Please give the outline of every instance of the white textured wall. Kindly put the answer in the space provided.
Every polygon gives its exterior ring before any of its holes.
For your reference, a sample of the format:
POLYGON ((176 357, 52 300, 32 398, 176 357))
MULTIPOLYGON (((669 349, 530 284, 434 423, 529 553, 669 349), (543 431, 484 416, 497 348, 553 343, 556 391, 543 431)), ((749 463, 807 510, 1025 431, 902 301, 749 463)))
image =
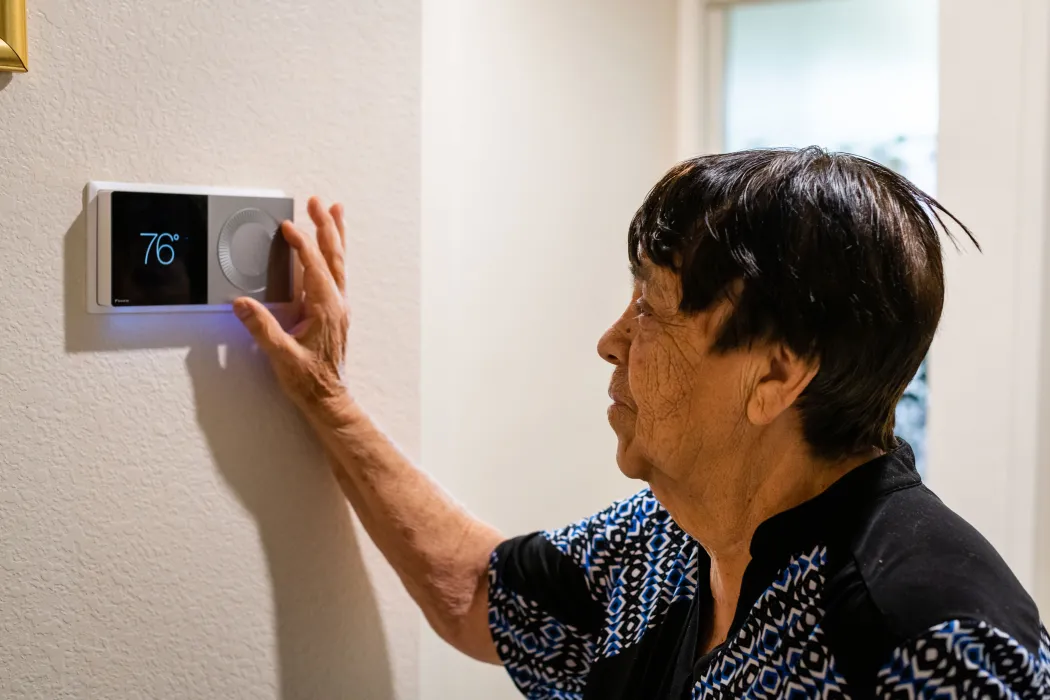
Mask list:
POLYGON ((230 0, 185 3, 32 1, 29 5, 30 73, 0 82, 0 698, 416 698, 419 618, 394 578, 354 526, 304 425, 279 395, 270 375, 234 318, 207 316, 88 317, 84 310, 85 226, 81 211, 83 186, 91 179, 285 188, 303 205, 312 192, 346 201, 351 229, 350 283, 355 312, 351 364, 354 388, 411 455, 419 450, 419 188, 420 10, 416 1, 230 0))
MULTIPOLYGON (((626 243, 628 223, 649 188, 674 161, 677 5, 672 0, 514 0, 432 0, 424 2, 423 135, 423 448, 425 466, 474 511, 510 535, 566 524, 642 487, 621 477, 615 462, 615 438, 605 419, 610 368, 594 349, 600 335, 631 298, 626 243)), ((424 699, 510 699, 518 696, 505 672, 460 658, 427 632, 424 637, 421 684, 424 699)))

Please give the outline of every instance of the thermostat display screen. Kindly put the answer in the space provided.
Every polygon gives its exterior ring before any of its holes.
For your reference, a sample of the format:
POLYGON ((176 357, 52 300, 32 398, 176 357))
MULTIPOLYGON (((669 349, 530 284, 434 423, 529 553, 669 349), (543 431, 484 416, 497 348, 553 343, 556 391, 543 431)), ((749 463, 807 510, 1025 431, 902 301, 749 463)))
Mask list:
POLYGON ((112 197, 112 305, 117 306, 148 306, 208 304, 209 243, 208 238, 208 197, 204 195, 170 194, 114 191, 112 197))

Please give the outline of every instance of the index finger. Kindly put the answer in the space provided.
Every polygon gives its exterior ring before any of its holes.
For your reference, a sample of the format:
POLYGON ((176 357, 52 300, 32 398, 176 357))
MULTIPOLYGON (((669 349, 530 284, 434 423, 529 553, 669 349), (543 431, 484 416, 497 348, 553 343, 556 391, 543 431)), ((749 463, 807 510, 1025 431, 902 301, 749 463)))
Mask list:
POLYGON ((286 220, 281 225, 281 232, 287 242, 298 254, 305 269, 314 268, 327 270, 327 265, 315 241, 296 227, 293 222, 286 220))

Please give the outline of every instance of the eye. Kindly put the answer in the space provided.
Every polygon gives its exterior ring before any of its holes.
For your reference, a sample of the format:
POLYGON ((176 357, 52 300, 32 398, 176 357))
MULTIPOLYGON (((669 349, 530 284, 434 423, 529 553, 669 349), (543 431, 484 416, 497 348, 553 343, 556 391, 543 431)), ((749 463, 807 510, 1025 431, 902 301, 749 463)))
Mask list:
POLYGON ((640 318, 648 317, 652 315, 652 309, 644 299, 639 298, 634 304, 637 317, 640 318))

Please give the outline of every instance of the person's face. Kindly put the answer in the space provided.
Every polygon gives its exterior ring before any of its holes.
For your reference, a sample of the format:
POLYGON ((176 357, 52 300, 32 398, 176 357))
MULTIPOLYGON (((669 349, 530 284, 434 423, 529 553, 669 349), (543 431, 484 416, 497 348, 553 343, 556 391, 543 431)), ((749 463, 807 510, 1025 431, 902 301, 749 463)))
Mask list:
POLYGON ((729 302, 721 302, 708 311, 688 315, 679 311, 681 295, 679 279, 674 272, 645 262, 628 308, 598 342, 599 354, 615 367, 609 392, 614 402, 607 414, 618 439, 617 463, 624 475, 653 483, 686 481, 701 464, 713 464, 740 439, 748 424, 747 409, 756 368, 748 351, 712 352, 711 347, 730 308, 729 302))

